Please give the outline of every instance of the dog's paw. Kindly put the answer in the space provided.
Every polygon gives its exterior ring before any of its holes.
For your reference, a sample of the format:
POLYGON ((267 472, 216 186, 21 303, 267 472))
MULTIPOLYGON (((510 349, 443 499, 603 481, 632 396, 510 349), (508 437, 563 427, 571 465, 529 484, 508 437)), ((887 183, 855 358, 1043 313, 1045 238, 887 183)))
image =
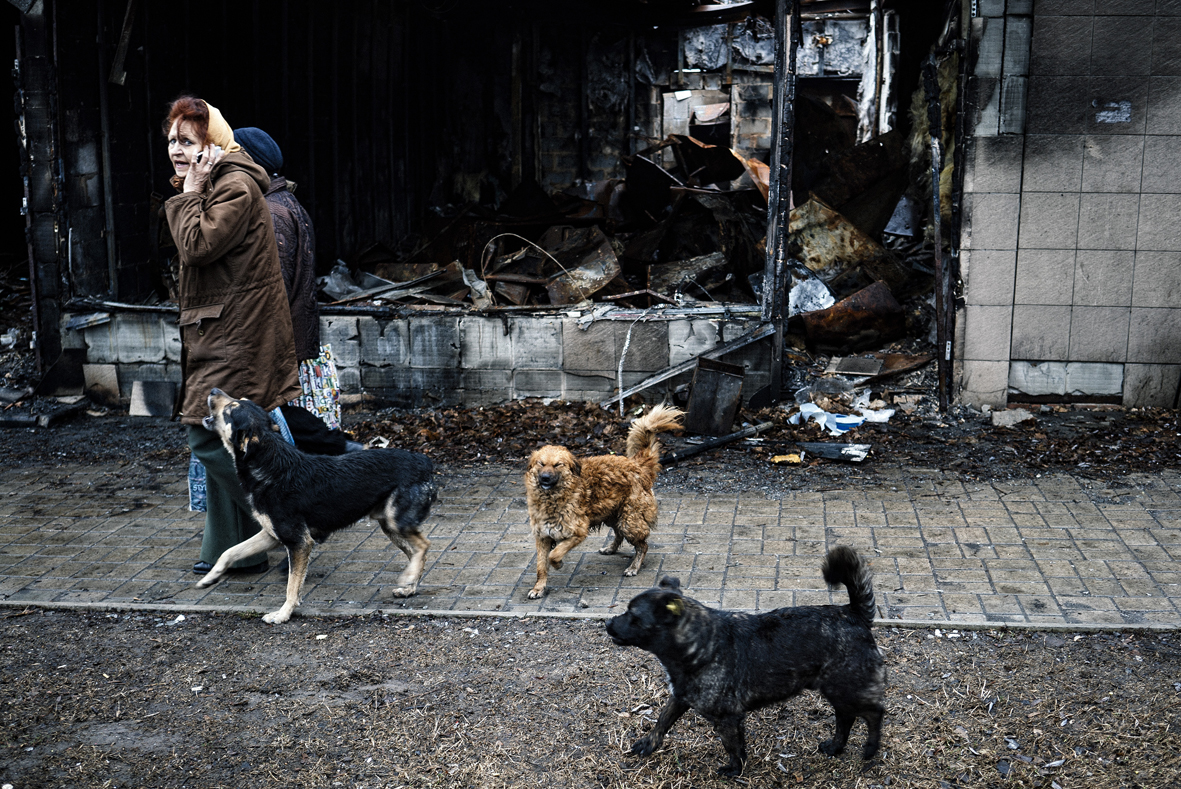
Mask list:
POLYGON ((724 776, 733 778, 738 776, 742 773, 743 765, 741 762, 732 761, 716 769, 718 774, 724 776))
POLYGON ((211 575, 207 575, 196 583, 196 588, 207 588, 215 584, 220 578, 220 576, 216 577, 212 577, 211 575))
POLYGON ((639 571, 639 568, 633 569, 630 567, 624 571, 623 576, 626 577, 633 577, 637 575, 639 571))
POLYGON ((867 761, 873 759, 879 750, 880 742, 867 742, 863 748, 862 753, 862 759, 867 761))
POLYGON ((286 622, 290 617, 290 613, 283 610, 280 610, 266 614, 262 617, 263 621, 269 624, 281 624, 286 622))
POLYGON ((644 737, 634 743, 630 750, 631 754, 643 757, 647 757, 657 750, 658 746, 651 737, 644 737))
POLYGON ((819 744, 819 751, 829 756, 835 756, 843 752, 844 748, 844 744, 838 744, 835 740, 831 739, 819 744))
POLYGON ((540 588, 534 588, 530 590, 527 594, 527 599, 536 599, 541 598, 544 594, 544 587, 540 588))
POLYGON ((557 569, 561 569, 563 565, 563 561, 561 559, 557 559, 551 558, 549 560, 549 564, 552 568, 557 569))
POLYGON ((600 549, 599 553, 603 555, 613 555, 617 553, 618 549, 615 547, 607 546, 600 549))
POLYGON ((392 593, 396 597, 403 598, 412 596, 416 594, 417 585, 405 586, 395 588, 392 593))

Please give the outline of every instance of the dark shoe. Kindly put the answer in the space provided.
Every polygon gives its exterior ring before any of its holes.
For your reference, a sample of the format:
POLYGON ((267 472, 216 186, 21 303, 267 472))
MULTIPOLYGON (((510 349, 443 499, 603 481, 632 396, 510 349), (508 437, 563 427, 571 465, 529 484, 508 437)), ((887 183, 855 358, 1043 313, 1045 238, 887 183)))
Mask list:
POLYGON ((265 572, 269 569, 269 564, 268 560, 264 558, 262 561, 256 564, 244 567, 236 568, 231 568, 229 572, 237 574, 260 574, 265 572))
POLYGON ((212 566, 209 562, 199 561, 193 565, 193 572, 196 574, 203 575, 207 574, 212 570, 212 566))

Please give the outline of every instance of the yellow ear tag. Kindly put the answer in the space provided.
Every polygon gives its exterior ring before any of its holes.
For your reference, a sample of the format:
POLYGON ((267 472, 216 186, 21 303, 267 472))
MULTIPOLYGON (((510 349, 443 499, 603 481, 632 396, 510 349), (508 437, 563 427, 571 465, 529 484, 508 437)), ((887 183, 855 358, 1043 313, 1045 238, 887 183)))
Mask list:
POLYGON ((683 605, 681 599, 674 599, 667 603, 666 607, 673 615, 680 616, 683 610, 683 605))

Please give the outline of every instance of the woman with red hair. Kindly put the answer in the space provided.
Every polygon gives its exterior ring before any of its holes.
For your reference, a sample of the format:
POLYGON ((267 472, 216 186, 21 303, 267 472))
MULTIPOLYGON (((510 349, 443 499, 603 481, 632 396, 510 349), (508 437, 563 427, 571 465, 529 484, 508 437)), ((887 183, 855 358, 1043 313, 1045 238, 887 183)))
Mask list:
MULTIPOLYGON (((188 441, 193 454, 206 468, 206 524, 196 573, 206 573, 225 550, 259 532, 239 484, 233 460, 217 435, 202 426, 210 390, 216 387, 236 398, 247 398, 270 412, 301 394, 290 315, 270 213, 264 198, 271 177, 235 143, 231 128, 216 108, 197 97, 183 96, 171 103, 165 127, 169 156, 175 172, 171 182, 181 192, 164 203, 164 210, 178 256, 182 383, 173 417, 188 425, 188 441)), ((256 565, 251 558, 233 568, 247 573, 267 570, 266 555, 256 565)))

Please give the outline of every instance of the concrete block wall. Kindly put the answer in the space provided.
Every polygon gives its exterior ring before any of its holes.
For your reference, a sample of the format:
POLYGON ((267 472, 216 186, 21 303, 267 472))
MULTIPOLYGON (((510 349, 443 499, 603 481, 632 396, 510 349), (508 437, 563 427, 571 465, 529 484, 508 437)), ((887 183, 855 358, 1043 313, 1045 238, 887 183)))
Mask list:
POLYGON ((1159 0, 1133 0, 1110 4, 1039 0, 1028 17, 1026 2, 979 6, 993 15, 972 19, 972 31, 980 57, 969 85, 979 106, 966 150, 964 252, 965 303, 958 329, 960 398, 969 403, 999 405, 1020 394, 1121 396, 1125 405, 1173 406, 1181 379, 1181 169, 1181 4, 1159 0), (1006 102, 1003 87, 1011 76, 1026 80, 1024 108, 1006 102))
MULTIPOLYGON (((610 398, 618 389, 621 358, 623 388, 630 387, 655 372, 693 358, 754 328, 758 321, 679 317, 663 320, 582 320, 585 316, 574 310, 567 313, 495 317, 455 314, 416 315, 406 319, 386 320, 365 316, 321 316, 321 341, 332 346, 344 394, 367 393, 386 403, 406 407, 493 404, 526 397, 599 402, 610 398)), ((180 381, 180 341, 175 316, 164 313, 112 313, 111 321, 79 331, 62 330, 68 347, 86 348, 89 364, 116 364, 123 397, 129 397, 133 381, 180 381)), ((747 369, 742 390, 746 398, 768 383, 769 345, 765 339, 722 358, 747 369)), ((691 371, 645 390, 641 395, 652 402, 667 398, 672 390, 691 381, 691 371)))
MULTIPOLYGON (((754 157, 768 162, 772 145, 773 125, 773 84, 769 82, 749 82, 739 81, 740 75, 731 87, 731 112, 733 128, 732 136, 733 146, 748 158, 754 157)), ((756 75, 746 75, 751 78, 756 75)))

